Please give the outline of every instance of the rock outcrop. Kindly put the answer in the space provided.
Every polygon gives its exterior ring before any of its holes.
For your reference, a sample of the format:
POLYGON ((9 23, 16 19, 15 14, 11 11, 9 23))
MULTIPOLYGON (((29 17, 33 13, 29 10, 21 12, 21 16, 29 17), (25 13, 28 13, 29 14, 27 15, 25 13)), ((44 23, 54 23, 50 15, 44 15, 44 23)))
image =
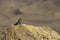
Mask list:
POLYGON ((13 25, 0 31, 0 40, 60 40, 60 38, 59 34, 52 29, 48 26, 44 27, 46 26, 36 26, 23 24, 21 25, 14 25, 16 26, 13 25))

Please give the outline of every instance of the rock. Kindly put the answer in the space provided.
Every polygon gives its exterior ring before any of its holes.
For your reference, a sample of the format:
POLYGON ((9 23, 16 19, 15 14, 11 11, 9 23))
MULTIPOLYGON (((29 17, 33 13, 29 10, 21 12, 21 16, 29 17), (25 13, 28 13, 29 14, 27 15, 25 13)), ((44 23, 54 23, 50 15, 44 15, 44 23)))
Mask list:
POLYGON ((0 40, 60 40, 60 38, 59 34, 52 29, 48 26, 36 26, 24 24, 20 24, 22 25, 15 25, 17 26, 13 25, 0 31, 0 40))

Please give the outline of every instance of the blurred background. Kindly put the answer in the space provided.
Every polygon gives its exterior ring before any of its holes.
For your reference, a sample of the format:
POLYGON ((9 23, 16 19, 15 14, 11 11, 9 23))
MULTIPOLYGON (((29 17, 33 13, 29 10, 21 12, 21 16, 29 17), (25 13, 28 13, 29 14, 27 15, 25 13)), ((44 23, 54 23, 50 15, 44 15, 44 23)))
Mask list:
POLYGON ((9 26, 17 22, 18 19, 22 16, 22 23, 28 24, 39 25, 47 25, 51 27, 59 33, 60 33, 60 0, 0 0, 0 29, 4 28, 5 27, 9 26), (19 11, 17 14, 16 12, 18 8, 19 10, 19 11), (21 15, 21 14, 22 14, 23 15, 21 15))

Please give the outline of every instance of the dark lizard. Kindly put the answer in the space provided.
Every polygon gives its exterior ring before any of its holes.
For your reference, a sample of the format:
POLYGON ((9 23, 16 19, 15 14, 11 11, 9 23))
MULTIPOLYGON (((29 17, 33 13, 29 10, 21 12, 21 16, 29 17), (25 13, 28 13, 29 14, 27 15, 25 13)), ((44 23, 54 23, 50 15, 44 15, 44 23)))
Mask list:
POLYGON ((19 20, 13 25, 17 25, 21 24, 21 18, 17 19, 19 20))

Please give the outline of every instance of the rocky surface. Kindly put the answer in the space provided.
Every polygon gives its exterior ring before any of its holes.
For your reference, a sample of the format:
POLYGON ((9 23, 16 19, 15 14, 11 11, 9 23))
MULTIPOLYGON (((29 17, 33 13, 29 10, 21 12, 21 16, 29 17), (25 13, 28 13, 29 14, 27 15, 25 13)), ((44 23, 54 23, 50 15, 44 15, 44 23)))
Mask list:
POLYGON ((22 25, 17 25, 15 26, 13 25, 7 28, 5 28, 2 30, 0 30, 0 40, 60 40, 60 35, 55 31, 48 26, 36 26, 24 24, 20 24, 22 25))

